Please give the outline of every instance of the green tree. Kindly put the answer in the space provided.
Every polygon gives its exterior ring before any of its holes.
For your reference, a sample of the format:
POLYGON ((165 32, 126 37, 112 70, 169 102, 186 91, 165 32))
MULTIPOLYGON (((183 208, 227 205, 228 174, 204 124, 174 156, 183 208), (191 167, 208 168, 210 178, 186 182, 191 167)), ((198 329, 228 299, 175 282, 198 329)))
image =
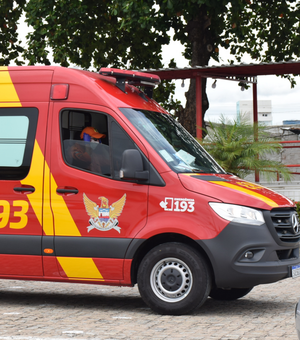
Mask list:
POLYGON ((281 175, 284 180, 291 180, 291 174, 286 166, 278 161, 272 160, 269 158, 281 152, 282 146, 271 137, 265 126, 261 125, 254 126, 243 120, 240 122, 227 120, 222 116, 219 123, 214 123, 210 122, 208 127, 205 131, 207 135, 202 143, 204 147, 227 172, 232 173, 242 178, 254 172, 255 170, 260 172, 267 180, 276 179, 277 173, 281 175), (256 134, 253 133, 256 128, 256 134))
MULTIPOLYGON (((24 55, 30 64, 41 63, 50 64, 49 51, 53 51, 53 61, 67 67, 71 63, 86 68, 93 66, 97 68, 107 66, 137 69, 162 68, 162 46, 170 43, 170 30, 175 31, 173 39, 181 42, 185 47, 184 56, 189 60, 191 66, 206 66, 211 58, 219 61, 219 50, 221 46, 230 50, 232 57, 239 61, 246 52, 256 61, 282 61, 292 59, 300 55, 299 44, 300 37, 299 30, 300 2, 296 0, 264 1, 246 0, 120 0, 29 0, 25 8, 27 21, 33 30, 28 36, 28 47, 24 55)), ((195 136, 196 131, 195 98, 195 82, 191 81, 190 87, 186 95, 187 103, 185 109, 178 110, 179 121, 195 136)), ((204 113, 209 106, 206 94, 206 79, 203 79, 202 93, 204 113)), ((170 84, 161 87, 160 91, 175 91, 170 84)), ((179 107, 177 102, 171 100, 168 104, 173 104, 175 108, 179 107)), ((2 0, 4 4, 17 3, 10 0, 2 0)), ((165 96, 160 95, 159 100, 165 101, 165 96)), ((8 46, 8 50, 13 50, 14 46, 8 46)), ((5 5, 1 13, 5 13, 5 5)), ((4 31, 1 25, 0 32, 4 31)), ((12 34, 16 38, 16 32, 12 34)))
POLYGON ((17 0, 13 1, 9 0, 1 0, 0 5, 0 42, 1 40, 0 49, 0 66, 4 66, 9 65, 10 61, 14 61, 14 62, 19 65, 23 63, 19 58, 20 54, 23 52, 23 48, 21 47, 21 43, 18 39, 18 22, 23 12, 26 0, 17 0))

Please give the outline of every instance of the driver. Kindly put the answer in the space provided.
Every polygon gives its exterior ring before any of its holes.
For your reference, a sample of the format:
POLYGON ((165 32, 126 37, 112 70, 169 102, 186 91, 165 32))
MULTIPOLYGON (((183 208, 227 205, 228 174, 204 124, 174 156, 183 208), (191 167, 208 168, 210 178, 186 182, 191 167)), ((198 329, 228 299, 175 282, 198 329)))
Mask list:
POLYGON ((84 140, 85 141, 97 143, 101 143, 101 138, 103 138, 107 135, 99 133, 95 128, 91 127, 87 127, 83 129, 81 133, 80 138, 84 140))
POLYGON ((98 154, 97 150, 97 144, 99 145, 101 142, 101 138, 104 138, 106 135, 98 132, 95 128, 91 127, 86 127, 81 131, 80 138, 85 142, 89 142, 85 146, 81 143, 74 143, 69 151, 74 161, 73 164, 81 168, 85 169, 101 174, 102 172, 100 162, 101 164, 101 160, 98 154), (96 144, 91 144, 93 143, 98 143, 96 144))

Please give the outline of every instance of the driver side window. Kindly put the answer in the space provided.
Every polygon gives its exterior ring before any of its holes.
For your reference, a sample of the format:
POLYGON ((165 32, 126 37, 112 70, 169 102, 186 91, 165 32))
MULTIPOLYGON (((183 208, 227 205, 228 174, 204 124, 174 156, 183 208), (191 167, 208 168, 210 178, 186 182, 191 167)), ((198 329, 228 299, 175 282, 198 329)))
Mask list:
POLYGON ((91 172, 98 175, 120 179, 120 171, 122 163, 123 151, 129 149, 137 149, 136 145, 127 134, 117 123, 104 113, 85 110, 77 110, 72 109, 61 111, 61 136, 63 155, 66 164, 70 166, 84 171, 91 172))
POLYGON ((108 130, 107 115, 99 112, 71 109, 73 110, 65 110, 61 112, 61 136, 63 153, 65 161, 67 164, 78 169, 94 173, 98 175, 111 176, 111 166, 109 146, 109 135, 108 130))
POLYGON ((113 121, 111 124, 112 149, 112 157, 114 172, 114 178, 116 179, 120 179, 120 171, 122 164, 122 162, 123 152, 128 149, 137 149, 136 145, 134 143, 131 139, 125 132, 117 123, 113 121))

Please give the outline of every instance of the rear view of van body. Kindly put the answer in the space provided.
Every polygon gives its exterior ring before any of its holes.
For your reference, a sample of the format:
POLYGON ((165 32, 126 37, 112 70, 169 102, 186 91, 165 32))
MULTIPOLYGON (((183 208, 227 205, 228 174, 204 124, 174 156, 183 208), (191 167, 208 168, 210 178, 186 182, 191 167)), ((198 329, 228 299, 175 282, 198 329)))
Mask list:
POLYGON ((38 280, 130 286, 137 284, 142 298, 155 311, 162 314, 187 314, 203 304, 208 297, 221 300, 232 300, 244 296, 256 285, 268 283, 300 275, 299 244, 299 222, 294 203, 280 194, 226 173, 179 123, 151 98, 152 87, 159 82, 158 76, 137 72, 112 69, 101 69, 100 74, 59 67, 33 67, 0 67, 0 278, 5 279, 38 280), (95 129, 96 143, 82 135, 86 126, 95 129), (143 92, 134 85, 146 86, 143 92))

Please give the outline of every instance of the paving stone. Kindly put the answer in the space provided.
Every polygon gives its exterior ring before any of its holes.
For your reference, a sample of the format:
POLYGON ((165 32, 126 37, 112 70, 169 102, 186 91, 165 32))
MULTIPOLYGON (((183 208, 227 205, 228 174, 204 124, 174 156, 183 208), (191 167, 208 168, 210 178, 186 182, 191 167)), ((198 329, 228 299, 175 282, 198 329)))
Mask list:
POLYGON ((236 301, 227 302, 208 299, 202 308, 187 316, 160 316, 151 311, 140 298, 137 287, 129 288, 77 284, 7 280, 0 280, 0 340, 65 340, 69 339, 80 340, 177 340, 181 339, 200 340, 297 340, 294 317, 295 305, 300 298, 300 278, 284 280, 273 284, 263 285, 256 287, 245 297, 236 301))

